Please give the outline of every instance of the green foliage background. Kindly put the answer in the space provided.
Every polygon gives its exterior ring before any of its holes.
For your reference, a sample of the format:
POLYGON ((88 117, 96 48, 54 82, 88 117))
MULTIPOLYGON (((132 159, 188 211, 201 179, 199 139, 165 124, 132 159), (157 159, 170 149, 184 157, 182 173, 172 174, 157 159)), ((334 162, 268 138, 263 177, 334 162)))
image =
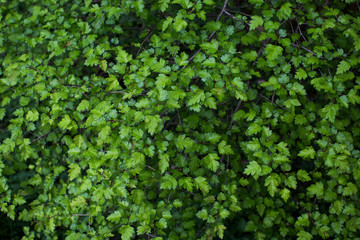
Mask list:
POLYGON ((25 239, 209 239, 226 237, 230 239, 358 239, 360 226, 360 211, 358 207, 360 172, 359 52, 360 10, 358 1, 263 0, 233 1, 197 0, 123 0, 42 0, 0 0, 0 206, 3 222, 13 221, 8 228, 22 230, 25 239))

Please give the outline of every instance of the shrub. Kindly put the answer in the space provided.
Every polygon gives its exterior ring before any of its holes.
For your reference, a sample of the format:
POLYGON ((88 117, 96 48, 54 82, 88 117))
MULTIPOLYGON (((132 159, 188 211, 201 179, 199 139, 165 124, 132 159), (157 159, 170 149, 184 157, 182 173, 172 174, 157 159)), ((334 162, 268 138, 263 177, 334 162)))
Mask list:
POLYGON ((202 239, 223 238, 225 229, 228 238, 281 239, 354 239, 359 236, 360 216, 358 206, 360 171, 359 79, 360 20, 358 1, 260 0, 239 1, 189 0, 124 1, 112 0, 43 0, 1 0, 0 11, 0 94, 0 197, 1 212, 24 227, 24 239, 202 239))

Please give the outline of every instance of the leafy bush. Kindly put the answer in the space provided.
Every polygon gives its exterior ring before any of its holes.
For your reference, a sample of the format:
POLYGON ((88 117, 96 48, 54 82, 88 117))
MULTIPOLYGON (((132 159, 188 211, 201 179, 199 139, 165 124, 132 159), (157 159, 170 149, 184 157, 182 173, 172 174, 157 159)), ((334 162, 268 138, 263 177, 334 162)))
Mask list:
POLYGON ((230 239, 354 239, 359 236, 360 214, 358 207, 360 172, 359 52, 360 46, 360 8, 357 1, 264 0, 234 1, 196 0, 157 0, 153 1, 135 0, 42 0, 1 0, 0 11, 0 94, 0 203, 1 211, 24 228, 24 239, 209 239, 226 236, 230 239))

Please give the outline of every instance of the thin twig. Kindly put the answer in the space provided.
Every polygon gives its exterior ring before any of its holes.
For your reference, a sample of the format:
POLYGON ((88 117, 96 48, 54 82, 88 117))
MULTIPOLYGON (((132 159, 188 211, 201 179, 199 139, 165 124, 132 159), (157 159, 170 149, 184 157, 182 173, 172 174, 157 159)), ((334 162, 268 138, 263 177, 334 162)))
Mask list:
POLYGON ((88 217, 88 225, 89 233, 91 230, 90 222, 92 220, 89 218, 91 218, 90 214, 72 214, 72 216, 84 216, 88 217))
POLYGON ((249 17, 251 17, 251 15, 241 11, 239 11, 228 9, 230 10, 226 10, 229 12, 240 13, 242 15, 249 17))
POLYGON ((106 12, 104 12, 104 13, 99 21, 96 25, 86 36, 88 35, 96 29, 103 19, 105 15, 106 12))
POLYGON ((310 50, 305 47, 297 45, 293 43, 291 45, 295 47, 298 47, 299 49, 299 47, 309 52, 310 53, 311 53, 315 56, 317 56, 314 52, 310 50))
POLYGON ((180 115, 179 110, 177 110, 177 113, 179 121, 179 124, 182 128, 182 123, 180 115))
MULTIPOLYGON (((216 20, 217 21, 218 21, 226 10, 226 7, 229 0, 225 0, 224 4, 223 5, 222 9, 216 20)), ((195 57, 197 54, 201 52, 201 49, 199 49, 193 56, 188 59, 188 64, 182 67, 182 69, 186 68, 189 64, 195 57)), ((208 39, 209 42, 213 37, 215 35, 216 31, 213 31, 209 38, 208 39)))
MULTIPOLYGON (((258 92, 259 95, 270 102, 271 102, 271 100, 263 95, 259 93, 258 92)), ((273 103, 284 110, 288 111, 289 112, 291 111, 289 110, 284 107, 277 105, 279 104, 273 103)))
POLYGON ((243 20, 237 18, 233 15, 227 11, 226 10, 223 12, 232 18, 237 21, 244 22, 243 20))
POLYGON ((308 41, 303 34, 300 27, 300 25, 298 22, 298 27, 297 28, 299 31, 301 35, 306 42, 308 42, 308 41))
POLYGON ((155 171, 157 170, 152 167, 148 165, 146 166, 154 171, 155 171))
POLYGON ((263 43, 262 47, 261 47, 257 53, 257 57, 253 63, 253 66, 255 66, 257 62, 258 59, 264 50, 266 46, 270 41, 270 38, 268 38, 264 40, 263 43))
POLYGON ((216 20, 217 21, 221 18, 222 14, 226 11, 226 7, 228 2, 228 0, 225 0, 224 4, 223 5, 222 9, 216 20))
POLYGON ((150 37, 152 34, 154 29, 153 28, 150 32, 142 42, 136 55, 136 57, 139 55, 143 45, 150 37))
POLYGON ((331 68, 327 67, 328 68, 328 72, 332 80, 332 77, 333 79, 331 72, 330 73, 330 69, 331 68))
POLYGON ((172 190, 171 190, 168 197, 167 201, 168 201, 169 203, 170 199, 172 193, 172 190))
POLYGON ((201 200, 202 200, 202 198, 195 194, 189 191, 185 190, 183 191, 186 191, 188 193, 192 194, 192 195, 201 200))
POLYGON ((107 93, 118 93, 127 94, 127 92, 121 91, 110 91, 107 93))
POLYGON ((240 100, 237 105, 232 115, 230 125, 229 124, 229 129, 231 129, 232 128, 234 115, 239 109, 241 105, 242 101, 243 100, 240 100))
POLYGON ((31 141, 30 145, 31 144, 37 141, 41 138, 48 135, 51 131, 38 137, 32 141, 31 141))

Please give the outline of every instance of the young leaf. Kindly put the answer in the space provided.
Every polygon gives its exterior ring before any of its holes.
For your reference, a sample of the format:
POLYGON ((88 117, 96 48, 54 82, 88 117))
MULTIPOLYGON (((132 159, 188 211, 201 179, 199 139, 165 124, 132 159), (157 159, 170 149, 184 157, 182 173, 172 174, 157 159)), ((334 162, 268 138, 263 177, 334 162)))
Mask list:
POLYGON ((74 163, 72 163, 69 165, 69 169, 70 168, 68 172, 69 172, 69 180, 71 181, 77 177, 78 177, 81 171, 81 169, 78 164, 74 163))
POLYGON ((119 231, 121 235, 121 239, 124 240, 129 240, 133 237, 134 233, 135 233, 134 228, 129 225, 122 225, 119 230, 119 231))
POLYGON ((261 174, 261 166, 255 161, 251 161, 247 166, 244 171, 244 174, 251 175, 253 176, 255 180, 257 180, 261 174))
POLYGON ((122 216, 121 212, 117 210, 115 211, 106 218, 107 220, 111 222, 115 222, 115 223, 120 221, 122 216))
POLYGON ((251 17, 251 20, 249 26, 250 26, 250 30, 253 30, 257 28, 258 27, 263 25, 264 21, 261 16, 257 16, 255 15, 251 17))

